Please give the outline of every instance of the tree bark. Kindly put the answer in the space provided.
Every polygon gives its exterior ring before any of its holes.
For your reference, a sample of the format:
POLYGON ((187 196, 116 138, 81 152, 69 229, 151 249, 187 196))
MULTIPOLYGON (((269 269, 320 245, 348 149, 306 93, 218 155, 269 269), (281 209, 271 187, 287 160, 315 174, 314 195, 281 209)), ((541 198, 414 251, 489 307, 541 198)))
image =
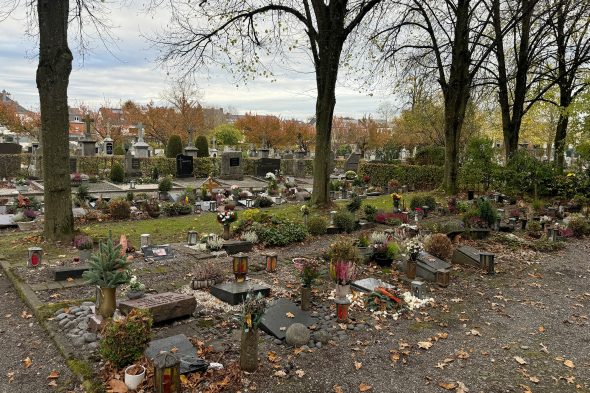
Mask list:
POLYGON ((73 56, 68 46, 67 35, 69 4, 69 0, 38 0, 37 5, 40 44, 39 51, 39 61, 36 78, 37 87, 39 92, 41 115, 41 143, 43 150, 43 167, 45 212, 44 233, 47 240, 66 240, 71 237, 73 230, 73 219, 69 170, 69 128, 67 91, 72 65, 73 56))
MULTIPOLYGON (((568 123, 569 123, 569 118, 568 114, 562 111, 559 116, 556 131, 554 143, 554 160, 555 166, 557 170, 562 172, 564 168, 564 157, 568 123)), ((563 106, 562 109, 567 108, 567 106, 563 106)))

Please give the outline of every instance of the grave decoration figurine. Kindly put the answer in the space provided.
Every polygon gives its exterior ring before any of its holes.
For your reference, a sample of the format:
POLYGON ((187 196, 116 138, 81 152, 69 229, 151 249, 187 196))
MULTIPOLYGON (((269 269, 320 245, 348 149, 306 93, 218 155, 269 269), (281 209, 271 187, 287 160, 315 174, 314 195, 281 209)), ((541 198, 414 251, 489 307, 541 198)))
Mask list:
POLYGON ((240 351, 240 367, 243 371, 252 372, 256 370, 258 366, 258 328, 264 313, 267 307, 267 302, 263 296, 259 294, 255 297, 251 292, 247 295, 242 307, 241 317, 242 327, 240 351))
POLYGON ((223 225, 223 236, 222 236, 224 240, 230 240, 230 223, 237 221, 237 213, 232 210, 226 210, 217 214, 217 222, 223 225))
POLYGON ((309 311, 311 307, 311 298, 312 294, 311 289, 312 285, 319 276, 319 264, 317 260, 305 258, 294 258, 293 261, 295 268, 299 271, 301 280, 301 309, 304 311, 309 311))

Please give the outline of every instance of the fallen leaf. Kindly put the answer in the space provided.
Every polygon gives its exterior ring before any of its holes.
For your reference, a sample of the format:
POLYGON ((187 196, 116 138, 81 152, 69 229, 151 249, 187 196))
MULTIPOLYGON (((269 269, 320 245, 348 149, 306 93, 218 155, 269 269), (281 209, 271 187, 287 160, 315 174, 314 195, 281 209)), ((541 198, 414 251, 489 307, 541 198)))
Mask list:
POLYGON ((28 313, 27 312, 26 310, 21 313, 21 318, 25 319, 29 319, 33 317, 33 315, 28 313))
POLYGON ((267 353, 267 357, 269 361, 273 363, 278 361, 280 359, 277 355, 277 354, 271 351, 270 351, 267 353))
POLYGON ((446 333, 438 333, 436 337, 442 339, 447 339, 449 335, 445 332, 446 333))
POLYGON ((427 350, 432 347, 433 343, 428 341, 424 341, 422 342, 418 342, 418 346, 420 349, 424 349, 427 350))
POLYGON ((274 376, 279 377, 285 377, 286 375, 285 371, 281 370, 274 372, 274 376))
POLYGON ((48 380, 51 379, 55 379, 59 378, 60 374, 59 371, 54 370, 52 371, 51 372, 47 378, 48 380))
POLYGON ((545 332, 545 330, 544 326, 540 326, 538 329, 539 332, 541 333, 545 332))
POLYGON ((455 393, 465 393, 469 392, 469 390, 465 385, 463 382, 458 381, 457 384, 458 385, 456 389, 455 393))
POLYGON ((68 277, 66 281, 68 282, 72 282, 75 280, 71 277, 68 277))
POLYGON ((439 385, 441 387, 444 389, 449 390, 454 390, 457 386, 458 385, 454 382, 440 382, 439 385))
POLYGON ((24 368, 28 368, 27 369, 32 365, 32 360, 28 357, 23 360, 22 361, 24 368))
POLYGON ((390 350, 390 359, 392 362, 396 362, 400 360, 401 356, 400 353, 394 350, 390 350))
POLYGON ((333 385, 334 393, 344 393, 344 392, 341 386, 337 385, 333 385))
POLYGON ((7 373, 8 381, 9 383, 13 382, 15 374, 15 372, 9 372, 7 373))
POLYGON ((127 393, 128 389, 124 382, 120 380, 114 379, 109 380, 109 385, 112 393, 127 393))
POLYGON ((355 361, 354 364, 356 370, 358 370, 362 367, 362 363, 360 362, 355 361))
POLYGON ((575 368, 575 367, 574 363, 570 360, 565 360, 563 364, 567 367, 570 368, 575 368))
POLYGON ((529 376, 529 380, 534 383, 539 383, 540 381, 540 379, 538 377, 534 376, 530 377, 529 376))
POLYGON ((58 385, 56 381, 54 380, 52 380, 48 382, 48 386, 55 387, 59 386, 58 385))
POLYGON ((171 354, 172 353, 176 353, 178 350, 178 348, 174 347, 170 349, 171 354))
POLYGON ((471 329, 469 333, 474 336, 481 336, 481 334, 478 330, 474 329, 471 329))
POLYGON ((286 315, 288 318, 294 318, 295 316, 293 313, 289 312, 287 312, 286 315))
POLYGON ((285 327, 280 327, 280 329, 279 327, 280 331, 286 331, 287 328, 285 327))
POLYGON ((519 356, 515 356, 514 359, 515 361, 521 365, 526 365, 527 363, 523 358, 519 356))
POLYGON ((299 369, 295 371, 295 374, 300 378, 302 378, 305 374, 305 372, 303 370, 299 369))
POLYGON ((366 383, 361 383, 359 386, 359 390, 360 392, 364 392, 368 391, 372 389, 372 386, 370 385, 364 384, 366 383))
POLYGON ((182 384, 187 385, 189 383, 188 376, 187 378, 184 374, 180 376, 181 385, 182 384))
POLYGON ((456 353, 457 358, 462 359, 466 359, 470 357, 469 353, 461 349, 457 352, 456 353))

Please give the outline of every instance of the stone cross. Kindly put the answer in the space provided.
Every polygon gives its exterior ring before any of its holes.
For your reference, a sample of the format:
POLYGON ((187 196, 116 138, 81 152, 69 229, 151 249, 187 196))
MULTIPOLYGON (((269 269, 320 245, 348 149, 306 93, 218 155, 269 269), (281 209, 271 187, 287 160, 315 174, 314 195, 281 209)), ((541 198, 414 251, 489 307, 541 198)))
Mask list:
POLYGON ((191 147, 193 146, 193 134, 194 130, 193 127, 189 127, 188 130, 188 146, 191 147))
POLYGON ((216 149, 216 139, 214 136, 211 141, 212 143, 213 149, 216 149))
POLYGON ((137 125, 138 131, 138 142, 144 142, 144 127, 142 123, 141 122, 137 125))
POLYGON ((91 119, 89 115, 86 115, 84 122, 86 125, 86 129, 85 136, 88 138, 92 137, 91 136, 91 123, 94 123, 94 119, 91 119))

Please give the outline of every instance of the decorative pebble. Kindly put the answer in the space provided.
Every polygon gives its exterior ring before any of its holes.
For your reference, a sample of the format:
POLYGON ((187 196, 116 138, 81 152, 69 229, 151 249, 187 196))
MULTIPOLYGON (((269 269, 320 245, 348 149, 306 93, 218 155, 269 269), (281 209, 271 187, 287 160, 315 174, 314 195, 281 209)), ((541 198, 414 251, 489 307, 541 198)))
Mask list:
POLYGON ((64 319, 65 318, 67 318, 68 314, 61 312, 63 313, 61 313, 55 317, 55 320, 60 321, 64 319))
POLYGON ((79 347, 85 344, 86 342, 87 341, 83 338, 85 337, 78 337, 80 336, 73 338, 72 342, 74 346, 79 347))
POLYGON ((274 339, 274 341, 273 341, 275 345, 283 345, 283 340, 278 339, 274 339))
POLYGON ((322 348, 322 343, 321 342, 317 342, 316 345, 317 348, 320 349, 322 348))
POLYGON ((57 315, 63 314, 65 313, 65 309, 63 308, 60 309, 54 312, 54 316, 59 316, 57 315))
POLYGON ((93 333, 85 333, 83 336, 84 341, 87 343, 95 342, 97 339, 97 335, 93 333))

